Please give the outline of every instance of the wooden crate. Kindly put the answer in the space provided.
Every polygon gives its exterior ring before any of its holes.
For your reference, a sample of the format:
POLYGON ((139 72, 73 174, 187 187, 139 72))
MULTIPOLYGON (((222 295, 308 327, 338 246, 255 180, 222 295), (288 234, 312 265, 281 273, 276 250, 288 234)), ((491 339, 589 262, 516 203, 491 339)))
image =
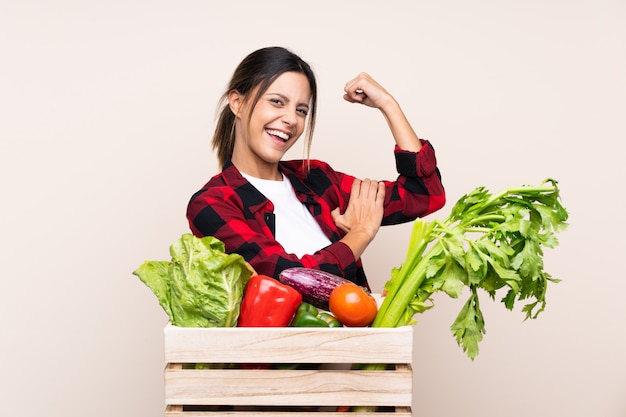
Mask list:
POLYGON ((164 328, 165 356, 165 417, 202 416, 222 416, 257 417, 274 415, 323 416, 411 416, 413 332, 412 326, 392 328, 185 328, 168 325, 164 328), (350 412, 338 410, 337 406, 378 406, 378 412, 350 412), (386 364, 383 370, 358 370, 353 364, 386 364), (289 364, 288 369, 277 369, 277 364, 289 364), (231 364, 225 368, 218 365, 231 364))

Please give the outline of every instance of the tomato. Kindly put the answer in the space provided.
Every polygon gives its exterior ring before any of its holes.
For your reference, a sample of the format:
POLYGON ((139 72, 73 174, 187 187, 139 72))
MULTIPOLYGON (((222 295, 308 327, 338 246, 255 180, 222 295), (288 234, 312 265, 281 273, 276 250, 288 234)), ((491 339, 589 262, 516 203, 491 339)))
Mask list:
POLYGON ((359 286, 353 283, 342 283, 333 290, 329 298, 329 308, 331 312, 344 326, 351 327, 365 327, 371 324, 376 316, 378 309, 375 299, 359 286))

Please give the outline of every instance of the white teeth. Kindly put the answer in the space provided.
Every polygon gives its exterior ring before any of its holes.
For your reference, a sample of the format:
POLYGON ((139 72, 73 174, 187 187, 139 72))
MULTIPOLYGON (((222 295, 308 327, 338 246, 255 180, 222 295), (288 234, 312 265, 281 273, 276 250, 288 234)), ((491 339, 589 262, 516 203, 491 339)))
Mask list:
POLYGON ((276 136, 286 141, 287 140, 290 138, 290 135, 279 130, 267 129, 266 131, 268 134, 276 136))

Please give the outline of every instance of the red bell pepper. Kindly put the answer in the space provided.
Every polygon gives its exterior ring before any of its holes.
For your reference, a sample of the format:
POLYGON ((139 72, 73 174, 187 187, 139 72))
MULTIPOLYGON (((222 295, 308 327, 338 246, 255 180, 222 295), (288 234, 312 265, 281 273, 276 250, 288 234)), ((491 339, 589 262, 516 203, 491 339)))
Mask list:
POLYGON ((302 302, 302 295, 292 287, 284 284, 271 277, 262 275, 254 275, 249 280, 244 291, 238 322, 238 327, 285 327, 289 325, 297 309, 302 302))

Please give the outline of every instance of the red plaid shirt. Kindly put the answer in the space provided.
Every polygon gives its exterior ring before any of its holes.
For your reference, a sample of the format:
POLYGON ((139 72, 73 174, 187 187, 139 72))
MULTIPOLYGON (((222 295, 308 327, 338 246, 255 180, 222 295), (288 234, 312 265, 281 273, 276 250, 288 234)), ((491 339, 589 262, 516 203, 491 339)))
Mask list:
MULTIPOLYGON (((335 171, 326 163, 316 160, 310 160, 310 172, 306 168, 306 160, 280 161, 279 168, 290 181, 298 198, 308 209, 332 244, 314 253, 301 257, 287 253, 274 238, 274 221, 273 204, 246 180, 230 161, 225 164, 221 173, 215 176, 200 190, 193 195, 188 205, 187 214, 191 230, 197 236, 213 236, 224 242, 227 252, 240 254, 261 274, 277 277, 282 270, 297 266, 324 270, 343 277, 364 286, 368 285, 360 259, 356 260, 350 248, 339 240, 346 234, 334 224, 331 213, 338 206, 342 213, 347 207, 354 177, 335 171)), ((385 196, 383 226, 411 221, 440 209, 445 204, 445 193, 437 167, 435 153, 429 142, 423 140, 421 149, 418 153, 401 150, 397 145, 394 152, 399 175, 396 181, 385 181, 385 196)))

